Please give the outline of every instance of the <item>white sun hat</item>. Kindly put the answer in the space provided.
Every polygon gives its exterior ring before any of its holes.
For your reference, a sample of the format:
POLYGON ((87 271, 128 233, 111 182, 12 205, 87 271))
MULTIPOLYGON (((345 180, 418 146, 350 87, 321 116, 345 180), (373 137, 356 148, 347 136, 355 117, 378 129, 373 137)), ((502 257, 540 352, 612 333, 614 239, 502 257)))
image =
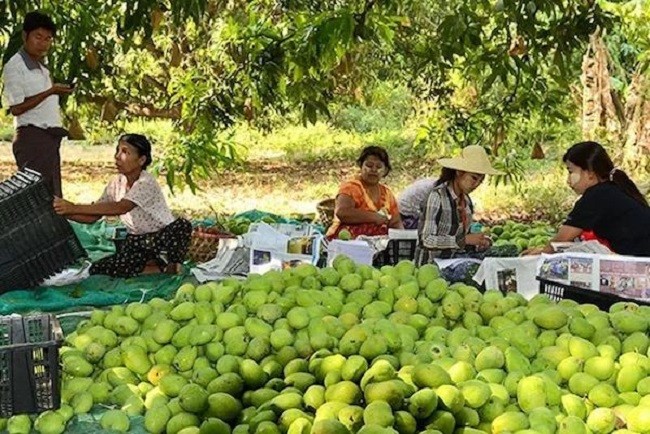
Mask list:
POLYGON ((501 175, 504 173, 493 168, 483 147, 476 145, 471 145, 463 148, 461 156, 452 158, 447 158, 439 159, 438 162, 442 167, 473 173, 489 175, 501 175))

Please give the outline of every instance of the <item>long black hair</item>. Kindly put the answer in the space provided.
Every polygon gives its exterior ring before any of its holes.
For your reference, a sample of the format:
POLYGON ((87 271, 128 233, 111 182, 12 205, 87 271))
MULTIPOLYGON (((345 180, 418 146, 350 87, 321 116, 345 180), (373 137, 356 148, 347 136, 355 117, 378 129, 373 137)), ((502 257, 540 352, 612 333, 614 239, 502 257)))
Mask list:
POLYGON ((616 168, 603 146, 596 142, 590 141, 576 143, 569 148, 563 157, 563 162, 570 162, 584 170, 593 171, 600 181, 604 181, 608 180, 612 182, 619 188, 631 197, 642 204, 648 207, 648 202, 636 185, 628 176, 624 171, 616 168))
POLYGON ((441 171, 441 173, 438 179, 435 183, 434 185, 437 186, 446 182, 450 182, 454 180, 457 175, 457 170, 449 168, 443 167, 441 171))

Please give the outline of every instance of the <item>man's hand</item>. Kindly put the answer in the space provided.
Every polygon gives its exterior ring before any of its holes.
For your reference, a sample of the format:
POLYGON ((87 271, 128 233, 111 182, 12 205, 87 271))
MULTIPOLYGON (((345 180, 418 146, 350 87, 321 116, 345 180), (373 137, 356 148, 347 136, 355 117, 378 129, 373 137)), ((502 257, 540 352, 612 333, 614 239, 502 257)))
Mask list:
POLYGON ((72 93, 74 89, 68 85, 64 84, 57 83, 52 85, 53 86, 49 89, 51 94, 60 95, 66 95, 72 93))
POLYGON ((55 212, 59 215, 71 215, 76 213, 76 205, 68 201, 58 197, 54 197, 53 206, 55 212))
POLYGON ((26 97, 24 101, 9 108, 10 112, 13 116, 19 116, 28 111, 41 104, 44 100, 53 95, 67 95, 73 92, 73 88, 64 84, 55 84, 48 89, 35 95, 26 97))

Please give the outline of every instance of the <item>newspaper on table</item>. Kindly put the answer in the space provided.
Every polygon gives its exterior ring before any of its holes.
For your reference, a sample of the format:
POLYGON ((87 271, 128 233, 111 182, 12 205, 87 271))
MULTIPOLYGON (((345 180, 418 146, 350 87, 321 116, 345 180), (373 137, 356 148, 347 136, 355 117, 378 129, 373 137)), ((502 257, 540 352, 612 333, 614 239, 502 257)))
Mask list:
POLYGON ((598 254, 609 255, 614 254, 611 250, 604 245, 599 242, 595 240, 590 240, 586 241, 567 243, 550 243, 553 245, 557 244, 562 245, 561 250, 557 249, 554 249, 558 252, 565 252, 572 253, 577 252, 598 254))
POLYGON ((281 270, 295 267, 304 263, 316 265, 320 258, 320 248, 323 236, 308 224, 269 224, 261 222, 252 226, 244 238, 245 243, 249 246, 249 265, 250 273, 262 274, 271 270, 281 270))
POLYGON ((228 277, 242 277, 248 274, 249 270, 249 263, 250 249, 245 246, 241 238, 224 238, 219 241, 219 248, 214 258, 209 261, 197 265, 191 272, 199 282, 218 280, 222 280, 228 277))
POLYGON ((592 284, 593 257, 597 254, 612 254, 609 249, 595 240, 581 242, 551 243, 557 253, 552 255, 534 256, 526 256, 507 258, 486 257, 482 262, 473 279, 480 284, 484 282, 487 289, 498 289, 504 292, 517 292, 529 298, 539 293, 539 283, 535 277, 539 276, 545 279, 590 289, 599 289, 592 284), (572 258, 570 263, 568 258, 572 258))
POLYGON ((622 297, 647 300, 650 299, 650 258, 638 258, 614 256, 600 257, 598 275, 600 291, 612 293, 622 297))
MULTIPOLYGON (((336 239, 332 240, 327 244, 328 258, 328 265, 332 264, 335 257, 342 254, 348 256, 354 261, 359 264, 372 265, 374 256, 379 253, 387 249, 391 239, 390 236, 382 235, 373 236, 365 235, 360 235, 354 240, 344 240, 336 239)), ((404 239, 399 237, 395 239, 404 239)))
POLYGON ((646 258, 617 255, 607 255, 576 252, 566 252, 561 254, 549 255, 543 255, 543 261, 539 264, 538 276, 544 279, 589 290, 611 293, 621 297, 642 300, 650 300, 650 258, 646 258))

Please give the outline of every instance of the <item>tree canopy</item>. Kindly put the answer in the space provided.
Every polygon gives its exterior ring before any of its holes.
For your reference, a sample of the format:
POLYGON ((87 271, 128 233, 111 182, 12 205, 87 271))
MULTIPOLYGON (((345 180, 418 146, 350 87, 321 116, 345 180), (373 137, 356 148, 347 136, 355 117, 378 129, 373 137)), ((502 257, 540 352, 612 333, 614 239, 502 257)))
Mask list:
POLYGON ((241 119, 263 127, 268 116, 299 110, 306 123, 328 115, 332 100, 363 100, 365 90, 376 80, 394 80, 408 85, 417 96, 449 107, 449 128, 461 145, 472 143, 497 144, 504 129, 519 116, 540 113, 545 116, 563 117, 558 102, 566 98, 569 83, 577 77, 583 51, 593 31, 612 28, 618 16, 611 7, 603 9, 598 1, 590 0, 245 0, 0 0, 0 39, 5 59, 21 45, 21 22, 27 11, 39 9, 52 15, 59 28, 55 48, 49 60, 54 76, 61 80, 79 76, 80 86, 67 103, 74 107, 91 104, 105 122, 122 115, 172 118, 179 134, 162 159, 170 184, 187 181, 192 188, 194 176, 203 176, 236 157, 236 151, 222 132, 241 119), (452 101, 456 87, 465 85, 471 98, 460 103, 452 101))

